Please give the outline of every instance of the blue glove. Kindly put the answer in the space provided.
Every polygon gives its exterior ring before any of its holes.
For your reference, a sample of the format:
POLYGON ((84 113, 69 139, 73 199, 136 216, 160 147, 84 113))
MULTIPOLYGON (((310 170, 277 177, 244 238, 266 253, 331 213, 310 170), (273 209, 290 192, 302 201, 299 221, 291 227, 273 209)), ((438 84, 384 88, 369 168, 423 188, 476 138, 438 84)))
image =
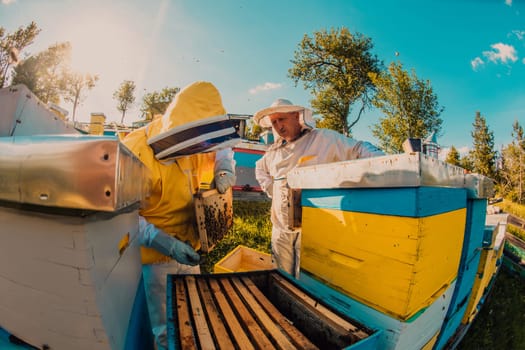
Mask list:
POLYGON ((151 247, 163 254, 169 256, 177 261, 182 264, 189 265, 193 266, 199 264, 200 260, 200 255, 189 245, 182 242, 176 238, 167 234, 161 230, 159 231, 151 243, 151 247))
POLYGON ((141 236, 141 244, 147 247, 150 247, 165 255, 169 256, 182 264, 195 266, 200 263, 200 255, 189 245, 182 242, 176 238, 166 233, 152 224, 147 222, 143 217, 139 217, 139 228, 141 236))
POLYGON ((228 189, 234 185, 236 180, 236 176, 232 173, 230 171, 222 170, 221 169, 215 176, 214 180, 216 189, 217 189, 219 193, 225 193, 228 189))

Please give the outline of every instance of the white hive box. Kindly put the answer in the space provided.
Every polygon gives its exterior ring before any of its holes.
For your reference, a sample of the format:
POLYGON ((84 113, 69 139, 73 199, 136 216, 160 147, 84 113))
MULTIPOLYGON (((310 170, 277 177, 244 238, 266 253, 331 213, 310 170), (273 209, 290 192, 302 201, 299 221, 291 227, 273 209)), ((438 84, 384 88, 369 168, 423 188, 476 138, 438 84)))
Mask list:
POLYGON ((124 349, 131 315, 141 276, 141 264, 138 234, 138 206, 145 193, 143 165, 116 139, 62 136, 30 137, 0 137, 0 326, 15 336, 34 346, 42 348, 46 345, 51 349, 124 349))

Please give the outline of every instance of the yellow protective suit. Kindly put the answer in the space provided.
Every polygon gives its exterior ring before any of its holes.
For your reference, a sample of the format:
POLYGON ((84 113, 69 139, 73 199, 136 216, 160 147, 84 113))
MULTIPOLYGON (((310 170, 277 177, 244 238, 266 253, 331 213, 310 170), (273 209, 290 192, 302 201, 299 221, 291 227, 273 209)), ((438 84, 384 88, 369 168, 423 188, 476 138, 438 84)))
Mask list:
MULTIPOLYGON (((152 123, 131 133, 124 138, 123 142, 145 165, 149 169, 151 176, 151 193, 141 206, 139 213, 150 223, 169 234, 184 242, 189 242, 195 250, 200 249, 200 242, 195 226, 195 217, 193 203, 193 196, 198 190, 201 183, 211 183, 216 172, 222 170, 234 173, 234 166, 233 159, 219 161, 219 164, 215 164, 215 152, 197 154, 160 162, 155 158, 152 148, 146 143, 149 139, 178 126, 190 123, 213 116, 226 114, 218 91, 212 84, 205 82, 197 82, 180 91, 170 105, 162 118, 155 119, 152 123)), ((171 258, 162 254, 151 248, 142 247, 142 262, 146 264, 168 262, 171 258)))
MULTIPOLYGON (((195 250, 200 249, 200 242, 194 226, 195 218, 193 203, 193 196, 198 190, 201 182, 210 182, 213 177, 213 173, 215 158, 215 153, 204 153, 175 159, 169 164, 164 164, 155 159, 152 149, 147 145, 146 141, 152 128, 144 127, 130 134, 124 139, 124 143, 145 165, 150 170, 151 178, 151 194, 143 203, 139 212, 147 221, 184 242, 189 242, 195 250)), ((142 253, 142 260, 143 264, 166 262, 172 259, 151 248, 141 247, 142 253)), ((160 122, 159 118, 152 123, 160 122)))
MULTIPOLYGON (((151 179, 151 194, 141 205, 139 212, 148 224, 141 231, 141 242, 145 245, 156 238, 147 232, 153 231, 158 233, 159 229, 183 242, 188 242, 197 251, 200 247, 200 241, 196 229, 193 196, 198 190, 201 183, 209 185, 214 181, 218 187, 225 188, 235 183, 233 152, 230 148, 221 149, 224 144, 215 145, 216 152, 202 153, 163 160, 158 160, 148 142, 164 142, 164 137, 191 126, 208 125, 209 119, 226 114, 219 92, 211 83, 197 82, 186 87, 178 93, 162 118, 155 119, 152 123, 127 135, 122 142, 149 168, 151 179)), ((167 349, 166 298, 167 274, 192 273, 200 273, 199 265, 187 265, 148 247, 142 246, 143 280, 152 332, 154 336, 156 349, 167 349)), ((194 135, 190 141, 190 145, 195 139, 194 135)), ((203 137, 207 135, 196 135, 203 137)))

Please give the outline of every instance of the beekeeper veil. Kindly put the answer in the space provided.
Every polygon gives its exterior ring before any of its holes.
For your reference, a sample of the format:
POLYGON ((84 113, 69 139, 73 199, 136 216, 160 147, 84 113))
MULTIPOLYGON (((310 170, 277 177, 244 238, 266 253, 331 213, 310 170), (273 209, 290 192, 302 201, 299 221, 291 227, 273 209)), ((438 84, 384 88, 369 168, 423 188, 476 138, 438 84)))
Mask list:
POLYGON ((208 82, 200 81, 189 85, 176 94, 174 99, 169 106, 154 130, 149 135, 147 142, 152 148, 157 159, 164 160, 198 153, 216 151, 223 148, 232 147, 239 142, 240 138, 231 119, 223 106, 220 94, 216 87, 208 82))

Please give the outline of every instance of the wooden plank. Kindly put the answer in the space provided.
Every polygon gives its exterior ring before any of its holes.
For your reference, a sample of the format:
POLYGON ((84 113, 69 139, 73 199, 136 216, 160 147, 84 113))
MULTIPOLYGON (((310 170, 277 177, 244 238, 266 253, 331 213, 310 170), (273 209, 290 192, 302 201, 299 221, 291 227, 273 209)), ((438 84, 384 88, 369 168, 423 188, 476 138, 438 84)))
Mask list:
POLYGON ((236 310, 243 322, 248 331, 251 335, 253 340, 257 345, 259 347, 263 349, 274 349, 274 346, 246 307, 233 287, 228 279, 221 279, 221 283, 227 295, 235 306, 236 310))
POLYGON ((295 327, 290 322, 267 298, 252 281, 249 277, 242 277, 242 280, 247 287, 266 312, 288 335, 297 348, 314 350, 315 349, 319 349, 295 327))
POLYGON ((212 350, 216 349, 206 318, 204 308, 203 310, 198 292, 194 276, 186 276, 186 282, 193 318, 195 325, 195 329, 197 336, 201 349, 208 350, 212 350))
POLYGON ((189 313, 190 306, 186 297, 184 282, 182 279, 176 279, 176 294, 177 312, 178 318, 179 338, 181 345, 181 349, 197 349, 194 337, 193 336, 192 325, 189 313))
POLYGON ((231 308, 220 287, 217 280, 211 278, 209 281, 211 289, 216 300, 219 308, 230 329, 233 336, 235 340, 241 349, 255 349, 238 320, 236 316, 231 308))
POLYGON ((290 201, 289 199, 288 216, 288 225, 289 229, 296 229, 301 227, 302 219, 302 215, 301 196, 302 192, 301 189, 289 189, 289 195, 290 201))
POLYGON ((280 276, 274 273, 270 276, 280 285, 295 296, 299 300, 303 302, 305 306, 309 307, 335 326, 341 328, 343 331, 350 332, 359 339, 368 338, 368 334, 346 320, 342 318, 312 298, 307 294, 303 292, 280 276))
MULTIPOLYGON (((290 340, 282 328, 276 323, 269 316, 259 303, 261 301, 256 299, 249 289, 238 279, 240 278, 233 277, 232 281, 235 286, 244 299, 254 315, 257 317, 260 322, 275 341, 278 349, 296 349, 295 345, 290 340)), ((256 288, 252 282, 252 286, 256 288)))
POLYGON ((517 248, 521 250, 525 251, 525 241, 522 240, 518 237, 508 232, 506 232, 506 239, 513 245, 517 248))
POLYGON ((512 225, 521 229, 525 229, 525 220, 511 214, 509 214, 507 219, 507 223, 512 225))
POLYGON ((224 349, 233 349, 234 346, 226 329, 219 315, 218 309, 214 303, 209 287, 205 280, 201 278, 197 280, 198 285, 202 298, 203 304, 209 319, 210 325, 216 339, 219 348, 224 349))

